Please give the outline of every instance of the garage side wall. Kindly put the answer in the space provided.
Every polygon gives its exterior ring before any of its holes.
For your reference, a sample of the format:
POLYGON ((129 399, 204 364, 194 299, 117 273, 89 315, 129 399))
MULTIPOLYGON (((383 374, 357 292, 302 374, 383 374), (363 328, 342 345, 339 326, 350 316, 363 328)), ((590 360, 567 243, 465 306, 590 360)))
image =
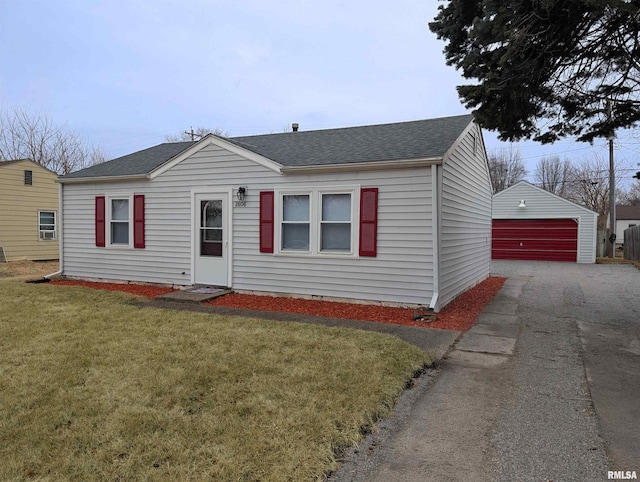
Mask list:
POLYGON ((439 304, 441 308, 458 295, 486 278, 490 275, 491 253, 491 207, 492 193, 481 130, 474 123, 454 146, 446 158, 442 168, 440 223, 440 283, 439 304))
POLYGON ((563 219, 570 218, 578 220, 578 244, 577 263, 595 263, 596 245, 596 213, 537 187, 523 181, 493 196, 493 219, 563 219), (519 208, 520 201, 525 201, 526 208, 519 208))

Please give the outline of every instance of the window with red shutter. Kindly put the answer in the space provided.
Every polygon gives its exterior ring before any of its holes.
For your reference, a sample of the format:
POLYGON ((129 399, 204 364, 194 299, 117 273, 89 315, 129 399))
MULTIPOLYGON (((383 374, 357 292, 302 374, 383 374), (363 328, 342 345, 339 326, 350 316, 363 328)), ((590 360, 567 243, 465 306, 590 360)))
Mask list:
POLYGON ((106 226, 105 219, 105 196, 95 196, 95 245, 99 247, 105 247, 106 242, 105 233, 106 226))
POLYGON ((364 257, 377 257, 377 228, 378 218, 377 214, 378 208, 378 188, 362 188, 360 202, 360 231, 359 254, 364 257))
POLYGON ((260 253, 274 253, 274 191, 264 191, 260 193, 260 253))

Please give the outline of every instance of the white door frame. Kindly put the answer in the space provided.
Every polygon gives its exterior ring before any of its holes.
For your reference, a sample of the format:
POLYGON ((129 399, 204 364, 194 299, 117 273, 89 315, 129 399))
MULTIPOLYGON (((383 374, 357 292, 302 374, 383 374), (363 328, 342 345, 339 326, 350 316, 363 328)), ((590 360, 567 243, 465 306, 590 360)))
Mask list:
POLYGON ((226 235, 227 239, 227 287, 232 287, 233 247, 233 216, 232 212, 233 208, 233 194, 231 186, 226 189, 218 187, 199 187, 191 190, 190 202, 191 210, 191 267, 190 284, 195 285, 195 276, 197 252, 198 234, 198 210, 196 204, 196 196, 206 195, 214 198, 222 195, 226 196, 227 204, 227 231, 226 235))

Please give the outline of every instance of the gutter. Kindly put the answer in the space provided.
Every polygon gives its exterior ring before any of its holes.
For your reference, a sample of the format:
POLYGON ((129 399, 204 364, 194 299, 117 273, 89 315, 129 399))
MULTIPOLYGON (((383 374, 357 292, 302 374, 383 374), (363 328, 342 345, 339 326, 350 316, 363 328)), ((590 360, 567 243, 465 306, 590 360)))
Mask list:
POLYGON ((58 219, 58 230, 59 252, 59 271, 49 274, 44 276, 44 279, 48 281, 54 277, 62 274, 63 270, 63 238, 62 234, 63 206, 63 184, 59 184, 59 196, 58 219))
POLYGON ((59 178, 55 181, 61 184, 84 183, 116 182, 132 181, 147 180, 150 178, 149 174, 143 174, 128 175, 114 176, 86 177, 59 178))
POLYGON ((406 159, 379 161, 371 161, 347 163, 304 166, 283 166, 281 169, 282 174, 339 172, 350 171, 363 171, 395 169, 418 167, 427 167, 442 163, 442 156, 435 157, 412 159, 406 159))
POLYGON ((432 226, 433 248, 433 293, 429 308, 435 312, 439 311, 439 267, 440 263, 439 250, 439 217, 438 174, 437 165, 431 165, 432 189, 432 226))

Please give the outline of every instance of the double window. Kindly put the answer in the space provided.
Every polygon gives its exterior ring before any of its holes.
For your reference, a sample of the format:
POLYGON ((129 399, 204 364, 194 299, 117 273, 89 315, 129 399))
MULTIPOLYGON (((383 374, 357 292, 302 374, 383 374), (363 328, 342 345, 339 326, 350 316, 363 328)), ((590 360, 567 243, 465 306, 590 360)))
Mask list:
POLYGON ((279 198, 279 252, 284 253, 333 254, 353 254, 355 190, 332 192, 320 190, 313 190, 306 192, 281 192, 279 198))
POLYGON ((56 215, 55 211, 39 211, 38 216, 38 220, 39 240, 56 240, 56 215))

